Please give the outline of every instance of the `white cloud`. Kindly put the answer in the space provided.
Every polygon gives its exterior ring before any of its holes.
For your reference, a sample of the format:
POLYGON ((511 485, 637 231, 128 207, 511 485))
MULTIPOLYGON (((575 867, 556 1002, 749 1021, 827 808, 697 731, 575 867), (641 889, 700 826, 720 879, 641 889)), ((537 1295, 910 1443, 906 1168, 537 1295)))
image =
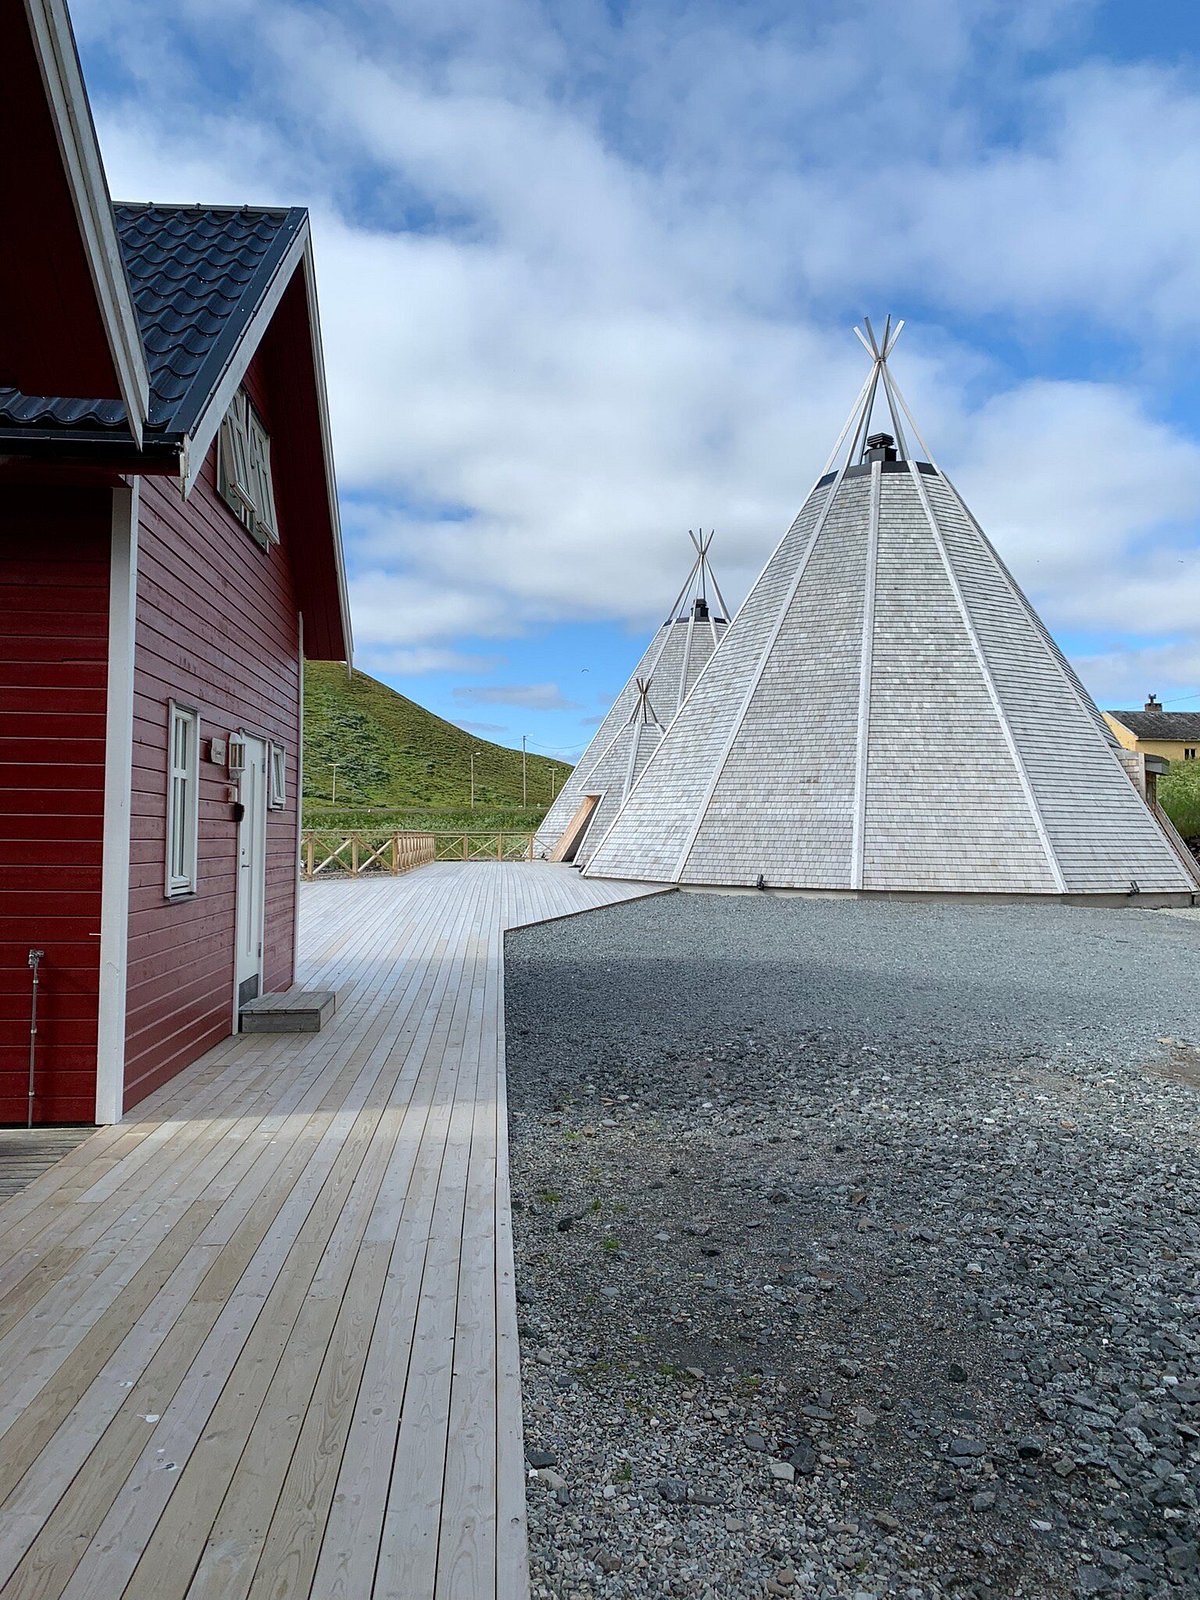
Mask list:
MULTIPOLYGON (((1163 685, 1170 684, 1200 687, 1200 645, 1194 642, 1167 642, 1139 648, 1104 651, 1084 656, 1077 662, 1082 674, 1098 704, 1107 709, 1141 710, 1151 692, 1162 697, 1163 685)), ((1168 710, 1200 711, 1200 695, 1193 693, 1179 700, 1168 695, 1168 710)))
POLYGON ((1149 384, 1172 376, 1176 333, 1200 308, 1200 211, 1187 203, 1200 162, 1200 93, 1179 70, 1091 62, 1045 72, 1029 58, 1087 25, 1086 3, 1014 7, 999 0, 874 0, 749 8, 666 0, 613 17, 598 5, 552 8, 532 0, 398 0, 360 11, 220 0, 248 44, 238 63, 252 80, 222 102, 191 64, 200 42, 211 52, 211 8, 195 0, 153 12, 128 0, 76 0, 82 45, 115 53, 138 79, 137 96, 102 99, 95 108, 114 190, 129 196, 311 204, 340 481, 356 498, 347 511, 357 636, 371 660, 466 673, 461 638, 502 638, 554 619, 613 617, 644 627, 662 613, 690 560, 687 526, 716 525, 715 563, 731 600, 743 593, 805 494, 860 380, 863 360, 844 323, 862 299, 927 307, 900 347, 896 363, 931 444, 1052 624, 1085 633, 1197 634, 1198 444, 1167 421, 1149 384), (1037 377, 1037 340, 1071 334, 1082 352, 1072 377, 1037 377), (992 332, 1021 341, 1035 376, 1014 379, 988 350, 992 332), (1135 349, 1109 381, 1094 380, 1104 329, 1135 349))
POLYGON ((535 684, 472 686, 457 686, 452 691, 456 699, 472 704, 503 705, 540 710, 579 710, 577 703, 566 698, 556 683, 545 682, 535 684))
POLYGON ((494 671, 503 662, 503 657, 488 657, 447 648, 418 646, 411 648, 400 647, 370 648, 358 651, 355 664, 358 668, 374 676, 416 676, 434 673, 483 673, 494 671))

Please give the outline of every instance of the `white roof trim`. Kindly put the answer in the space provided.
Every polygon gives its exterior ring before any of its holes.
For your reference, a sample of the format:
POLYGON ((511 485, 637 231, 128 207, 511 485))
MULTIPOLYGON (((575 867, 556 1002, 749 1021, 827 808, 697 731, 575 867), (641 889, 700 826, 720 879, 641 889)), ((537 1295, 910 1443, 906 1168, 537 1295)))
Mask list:
POLYGON ((190 494, 226 413, 299 262, 304 258, 309 242, 309 226, 306 219, 279 265, 255 314, 232 350, 219 380, 212 389, 207 405, 194 424, 185 442, 186 465, 182 480, 184 498, 190 494))
POLYGON ((333 537, 339 608, 347 652, 347 667, 352 666, 353 642, 320 327, 310 226, 307 216, 279 266, 259 307, 233 351, 206 408, 184 442, 184 467, 180 485, 185 498, 190 494, 230 404, 298 266, 304 264, 321 439, 333 537))
POLYGON ((348 670, 352 668, 353 640, 333 451, 315 274, 315 265, 307 221, 305 228, 305 279, 309 310, 309 323, 312 333, 314 369, 333 538, 340 613, 346 649, 346 662, 348 670))
POLYGON ((114 222, 110 198, 65 0, 25 0, 26 12, 85 249, 131 433, 140 448, 149 405, 149 381, 139 324, 134 310, 114 222))

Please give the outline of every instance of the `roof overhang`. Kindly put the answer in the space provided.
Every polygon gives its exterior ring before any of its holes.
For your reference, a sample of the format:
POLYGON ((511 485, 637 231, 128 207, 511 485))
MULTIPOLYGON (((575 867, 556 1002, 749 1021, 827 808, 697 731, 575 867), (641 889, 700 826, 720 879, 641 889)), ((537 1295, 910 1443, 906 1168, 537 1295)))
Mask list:
POLYGON ((120 251, 96 136, 64 0, 22 0, 0 7, 0 54, 6 62, 4 93, 0 97, 0 141, 21 157, 0 162, 0 226, 11 245, 0 253, 0 301, 6 312, 0 346, 0 380, 27 395, 96 397, 123 401, 133 441, 140 445, 148 409, 149 383, 139 328, 120 251))

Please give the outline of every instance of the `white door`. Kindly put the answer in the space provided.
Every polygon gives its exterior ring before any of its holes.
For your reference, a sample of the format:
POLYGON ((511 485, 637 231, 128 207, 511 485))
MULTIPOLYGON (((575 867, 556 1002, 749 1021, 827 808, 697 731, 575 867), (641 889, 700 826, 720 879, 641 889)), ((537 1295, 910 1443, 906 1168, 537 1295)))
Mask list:
POLYGON ((238 1007, 261 994, 265 891, 265 859, 267 792, 267 746, 263 740, 245 735, 245 764, 240 780, 240 801, 244 809, 238 831, 238 874, 236 920, 236 1000, 238 1007))

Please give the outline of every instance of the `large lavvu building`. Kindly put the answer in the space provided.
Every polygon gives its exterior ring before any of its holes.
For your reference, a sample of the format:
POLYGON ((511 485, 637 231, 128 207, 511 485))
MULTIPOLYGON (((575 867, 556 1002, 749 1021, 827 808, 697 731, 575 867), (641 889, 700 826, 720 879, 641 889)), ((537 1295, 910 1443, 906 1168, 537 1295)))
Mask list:
POLYGON ((687 577, 671 609, 541 824, 535 839, 535 852, 542 857, 584 865, 639 777, 685 697, 697 681, 726 628, 728 614, 708 557, 713 535, 691 535, 696 553, 687 577))
POLYGON ((1151 810, 1120 763, 1116 742, 1089 696, 947 477, 931 460, 887 364, 899 327, 877 340, 867 323, 872 369, 830 461, 603 838, 594 839, 587 874, 703 886, 1075 897, 1140 897, 1141 903, 1188 898, 1197 887, 1196 866, 1164 817, 1151 810), (894 433, 870 434, 876 398, 887 405, 894 433), (924 460, 909 452, 906 422, 924 460))

